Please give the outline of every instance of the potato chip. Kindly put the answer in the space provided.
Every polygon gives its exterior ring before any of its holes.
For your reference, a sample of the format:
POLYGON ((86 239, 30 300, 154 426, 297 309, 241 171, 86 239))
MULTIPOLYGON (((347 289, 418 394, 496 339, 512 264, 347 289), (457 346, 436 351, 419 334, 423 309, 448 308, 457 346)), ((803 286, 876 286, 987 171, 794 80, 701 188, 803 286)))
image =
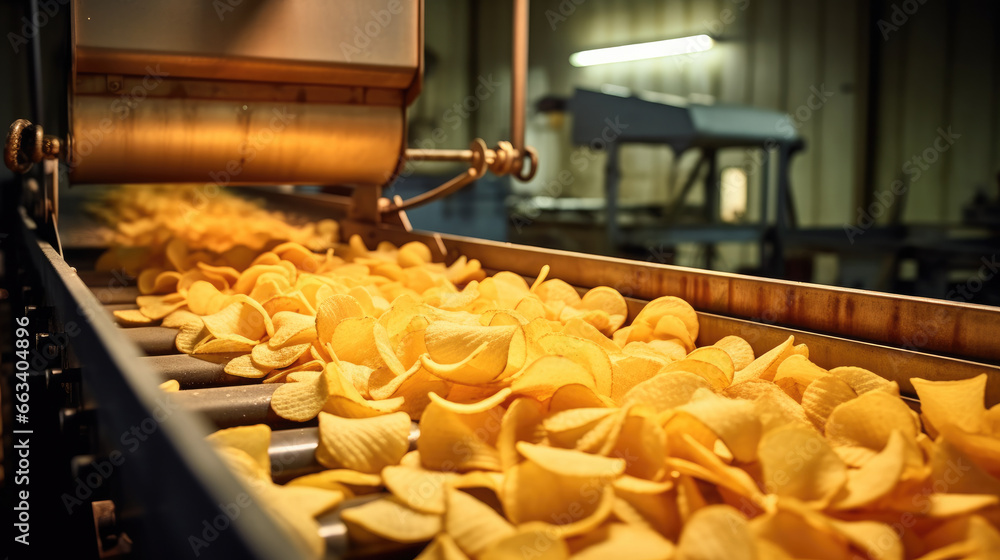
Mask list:
POLYGON ((768 493, 797 498, 805 502, 813 502, 822 507, 829 503, 841 490, 847 482, 847 467, 823 438, 812 429, 794 426, 768 432, 760 441, 758 453, 763 475, 764 486, 768 493))
POLYGON ((802 407, 805 414, 817 429, 823 432, 828 418, 836 407, 857 397, 857 393, 845 382, 834 376, 826 376, 812 382, 805 390, 802 397, 802 407))
POLYGON ((471 384, 479 384, 488 383, 498 378, 510 365, 519 370, 521 364, 508 362, 511 357, 511 349, 516 346, 515 337, 521 337, 523 346, 523 332, 519 327, 511 326, 486 327, 466 325, 444 321, 436 321, 426 328, 425 343, 428 350, 428 355, 420 359, 424 367, 439 377, 458 383, 471 384))
POLYGON ((944 426, 953 426, 968 433, 981 433, 986 430, 984 401, 987 375, 983 374, 970 379, 937 382, 916 378, 910 380, 921 401, 921 412, 939 432, 944 426))
POLYGON ((180 385, 178 381, 173 379, 165 381, 159 385, 160 389, 165 392, 175 392, 180 390, 180 385))
POLYGON ((658 560, 675 557, 675 545, 654 531, 620 523, 609 523, 599 528, 592 533, 581 537, 573 545, 576 551, 572 557, 576 560, 601 560, 614 557, 632 560, 658 560))
POLYGON ((853 559, 848 541, 845 537, 807 520, 795 512, 783 509, 757 517, 749 522, 749 528, 754 535, 761 539, 769 541, 794 558, 814 558, 824 560, 849 560, 853 559))
POLYGON ((501 470, 499 451, 495 447, 503 412, 497 408, 474 414, 459 414, 432 401, 425 409, 420 421, 420 435, 416 444, 425 468, 462 472, 473 470, 501 470))
POLYGON ((274 369, 273 367, 261 366, 255 363, 249 353, 230 360, 225 366, 224 371, 229 375, 246 378, 260 378, 265 377, 268 373, 274 369))
POLYGON ((369 418, 343 418, 324 412, 319 412, 319 428, 320 440, 316 455, 318 462, 330 468, 343 467, 361 472, 377 473, 387 466, 397 464, 409 448, 410 418, 406 413, 395 413, 369 418))
POLYGON ((698 359, 685 359, 670 363, 665 366, 661 369, 661 373, 678 372, 686 372, 695 374, 706 380, 714 389, 719 390, 724 389, 730 385, 732 378, 727 375, 727 373, 714 364, 699 360, 698 359))
POLYGON ((647 324, 654 328, 662 317, 671 316, 678 318, 685 326, 692 341, 698 339, 699 327, 697 314, 691 306, 682 299, 672 296, 664 296, 649 302, 637 315, 633 323, 647 324))
POLYGON ((358 494, 366 494, 374 492, 382 486, 383 482, 380 475, 364 473, 347 469, 328 469, 319 472, 295 478, 287 482, 285 486, 303 486, 343 492, 346 500, 358 494))
POLYGON ((129 327, 148 326, 154 324, 155 320, 148 317, 139 310, 133 310, 114 310, 113 315, 117 323, 124 327, 129 327))
POLYGON ((610 360, 607 354, 597 344, 590 341, 557 333, 553 333, 539 337, 538 342, 541 348, 551 355, 562 356, 575 362, 591 374, 594 380, 595 391, 600 395, 610 396, 612 381, 612 369, 610 360))
POLYGON ((783 360, 793 353, 794 336, 790 336, 783 343, 763 354, 744 368, 740 369, 734 377, 733 384, 736 384, 755 379, 762 379, 768 381, 772 381, 777 369, 783 360))
POLYGON ((268 451, 271 439, 271 429, 266 425, 258 424, 247 426, 241 426, 219 430, 209 435, 206 439, 215 445, 232 447, 246 452, 260 467, 264 471, 270 474, 271 470, 271 464, 268 451))
POLYGON ((725 443, 736 459, 745 462, 753 461, 756 456, 757 447, 762 431, 756 408, 752 402, 718 397, 706 391, 701 391, 688 403, 678 407, 677 411, 682 411, 694 417, 711 430, 725 443), (696 398, 700 393, 703 398, 696 398))
POLYGON ((487 549, 477 557, 482 560, 517 560, 529 555, 533 558, 538 558, 542 560, 565 560, 569 558, 569 550, 564 541, 557 533, 543 524, 528 523, 520 526, 515 534, 503 537, 495 542, 487 549))
POLYGON ((518 398, 508 407, 501 420, 500 430, 497 437, 496 446, 499 453, 502 469, 506 470, 520 461, 520 454, 515 446, 522 440, 534 444, 540 443, 546 436, 546 430, 542 425, 544 410, 541 404, 532 399, 518 398))
POLYGON ((898 430, 893 430, 885 446, 874 456, 858 469, 852 469, 847 472, 848 477, 845 487, 845 492, 839 496, 833 505, 833 509, 848 510, 867 505, 887 495, 896 485, 902 475, 905 464, 905 440, 902 432, 898 430))
POLYGON ((451 537, 444 533, 436 536, 432 542, 427 546, 415 560, 468 560, 468 556, 465 555, 451 537))
POLYGON ((393 497, 385 497, 355 507, 343 509, 340 516, 348 526, 358 526, 372 534, 393 541, 403 543, 416 543, 428 541, 442 530, 441 516, 419 512, 408 507, 393 497))
POLYGON ((251 355, 253 363, 260 368, 270 368, 271 370, 290 366, 307 353, 311 347, 311 343, 306 343, 273 349, 266 343, 255 344, 252 350, 251 355))
POLYGON ((711 386, 704 378, 692 373, 681 371, 663 373, 637 385, 625 394, 622 400, 622 407, 631 404, 647 404, 652 406, 658 411, 663 411, 683 405, 690 401, 691 397, 697 390, 702 389, 710 390, 711 386))
POLYGON ((516 534, 515 528, 489 506, 460 490, 450 488, 445 490, 446 498, 446 512, 444 518, 444 530, 467 555, 478 556, 503 539, 516 534))
POLYGON ((677 544, 676 555, 677 560, 757 560, 755 541, 746 520, 737 509, 724 505, 713 505, 697 510, 685 526, 677 544))
POLYGON ((887 443, 892 432, 897 429, 909 440, 915 439, 920 430, 919 422, 914 419, 909 409, 901 400, 883 392, 876 391, 865 393, 852 400, 839 405, 832 411, 826 423, 825 434, 833 445, 853 445, 867 448, 877 452, 883 449, 887 443))
POLYGON ((306 380, 296 383, 289 383, 283 384, 276 389, 271 398, 271 408, 281 417, 291 421, 304 422, 316 417, 326 404, 329 392, 327 380, 327 376, 322 373, 308 372, 300 372, 306 380))

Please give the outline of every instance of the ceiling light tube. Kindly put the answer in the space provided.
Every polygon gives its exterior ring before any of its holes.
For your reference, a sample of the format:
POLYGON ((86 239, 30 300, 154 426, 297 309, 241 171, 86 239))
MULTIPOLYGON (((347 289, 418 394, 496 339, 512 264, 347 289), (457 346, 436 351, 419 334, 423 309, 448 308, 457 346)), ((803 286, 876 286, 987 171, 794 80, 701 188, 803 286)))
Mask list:
POLYGON ((707 51, 714 45, 714 40, 708 35, 702 34, 686 37, 673 39, 582 51, 572 54, 569 60, 572 65, 578 67, 624 62, 695 53, 707 51))

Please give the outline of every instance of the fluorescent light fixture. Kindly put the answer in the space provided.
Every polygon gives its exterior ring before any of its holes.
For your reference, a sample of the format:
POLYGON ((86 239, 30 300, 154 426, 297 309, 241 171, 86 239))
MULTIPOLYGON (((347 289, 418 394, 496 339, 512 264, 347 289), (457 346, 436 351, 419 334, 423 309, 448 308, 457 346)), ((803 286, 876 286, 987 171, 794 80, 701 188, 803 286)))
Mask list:
POLYGON ((709 50, 714 44, 714 40, 708 35, 702 34, 687 37, 651 42, 582 51, 571 55, 569 61, 574 66, 579 67, 631 61, 702 52, 709 50))

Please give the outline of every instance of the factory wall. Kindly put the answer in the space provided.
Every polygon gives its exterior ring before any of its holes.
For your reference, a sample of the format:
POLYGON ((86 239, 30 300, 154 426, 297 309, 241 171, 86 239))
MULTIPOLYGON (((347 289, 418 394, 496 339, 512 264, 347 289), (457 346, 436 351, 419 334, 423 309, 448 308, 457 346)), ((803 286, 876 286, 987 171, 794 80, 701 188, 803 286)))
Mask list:
MULTIPOLYGON (((898 179, 904 181, 909 199, 903 204, 897 199, 891 204, 905 223, 957 223, 963 206, 979 188, 994 190, 1000 159, 1000 110, 1000 58, 995 30, 1000 22, 997 5, 989 0, 875 0, 876 6, 865 0, 534 0, 531 5, 528 140, 545 155, 540 173, 528 187, 514 185, 520 191, 601 197, 604 179, 602 155, 579 157, 586 149, 569 145, 570 120, 532 113, 531 104, 546 95, 570 95, 576 86, 598 89, 606 84, 675 95, 692 101, 749 105, 788 112, 808 146, 793 162, 791 180, 799 222, 806 226, 841 227, 858 219, 858 213, 898 179), (712 50, 694 55, 574 69, 567 59, 578 50, 709 32, 720 39, 712 50), (949 128, 960 137, 946 150, 931 150, 940 128, 946 135, 949 128), (563 169, 573 173, 571 182, 557 180, 563 169), (870 72, 877 86, 869 103, 870 72), (869 26, 872 17, 883 20, 878 27, 869 26)), ((470 93, 481 78, 498 85, 462 123, 462 141, 476 134, 491 142, 508 137, 510 3, 506 2, 428 2, 427 42, 448 60, 451 72, 464 75, 465 91, 439 95, 431 92, 441 80, 432 77, 425 92, 438 101, 426 101, 429 118, 441 120, 448 107, 470 93), (472 20, 475 31, 462 50, 462 22, 472 20)), ((673 196, 667 185, 671 167, 679 164, 681 178, 693 164, 697 154, 686 154, 678 163, 667 148, 636 145, 623 153, 622 198, 627 201, 665 203, 673 196)), ((752 156, 738 149, 726 155, 722 165, 754 166, 752 156)), ((758 215, 757 198, 751 194, 748 219, 758 215)), ((759 187, 759 173, 751 177, 751 191, 759 187)), ((879 212, 878 221, 886 222, 894 212, 879 212)))

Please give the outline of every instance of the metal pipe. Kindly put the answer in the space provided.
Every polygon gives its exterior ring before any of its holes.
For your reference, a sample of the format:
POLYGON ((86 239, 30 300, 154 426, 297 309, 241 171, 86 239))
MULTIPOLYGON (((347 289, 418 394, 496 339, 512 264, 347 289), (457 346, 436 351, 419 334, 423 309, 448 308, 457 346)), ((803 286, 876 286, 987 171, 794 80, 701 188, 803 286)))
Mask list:
POLYGON ((123 329, 125 336, 139 346, 142 351, 151 356, 156 356, 176 353, 175 341, 178 330, 164 327, 136 327, 123 329))
POLYGON ((473 150, 445 149, 426 149, 408 148, 405 152, 405 159, 412 161, 429 161, 440 162, 445 161, 468 162, 472 161, 473 157, 473 150))
MULTIPOLYGON (((511 143, 518 154, 525 154, 525 106, 529 21, 529 0, 514 0, 511 75, 511 143)), ((519 171, 521 164, 519 159, 515 169, 519 171)))
MULTIPOLYGON (((272 431, 269 452, 271 464, 272 478, 277 482, 282 483, 297 477, 321 471, 326 468, 318 463, 315 458, 315 452, 319 444, 319 433, 316 427, 298 428, 272 431)), ((418 424, 413 422, 408 439, 410 450, 415 450, 420 433, 418 424)))
POLYGON ((301 427, 315 424, 288 421, 280 417, 270 408, 271 395, 281 384, 274 383, 187 390, 172 393, 168 396, 182 407, 203 416, 218 429, 255 424, 265 424, 272 427, 301 427))
POLYGON ((216 362, 184 354, 171 354, 173 355, 149 356, 140 359, 161 375, 164 380, 177 380, 181 389, 190 389, 253 384, 261 384, 259 379, 247 378, 226 374, 224 370, 227 361, 216 362))

